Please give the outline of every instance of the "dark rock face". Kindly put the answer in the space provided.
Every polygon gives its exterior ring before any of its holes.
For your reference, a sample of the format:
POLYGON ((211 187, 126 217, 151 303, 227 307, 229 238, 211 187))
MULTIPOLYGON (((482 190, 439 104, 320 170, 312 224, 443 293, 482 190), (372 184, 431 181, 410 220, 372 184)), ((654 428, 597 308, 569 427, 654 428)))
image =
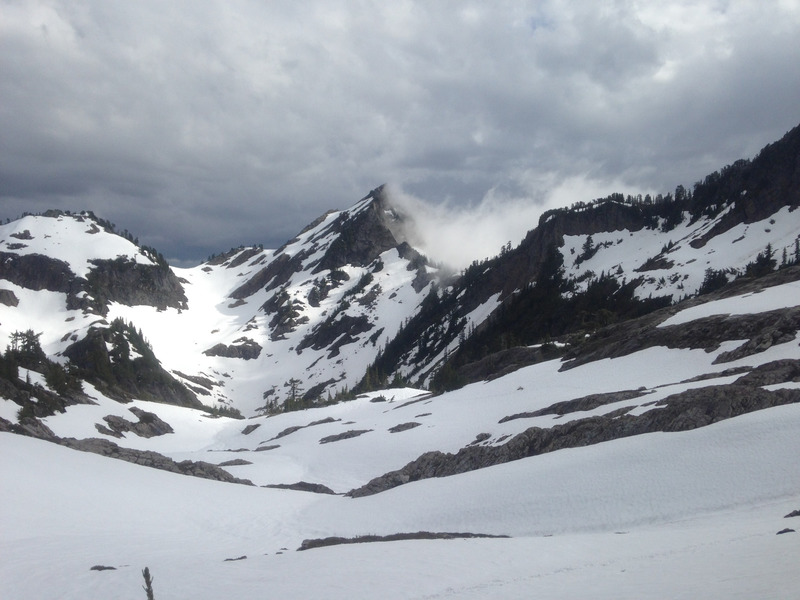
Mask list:
POLYGON ((308 317, 301 317, 300 314, 303 307, 299 300, 293 300, 285 290, 281 290, 272 296, 262 307, 266 314, 272 315, 269 325, 271 331, 270 337, 273 341, 285 339, 286 334, 293 332, 300 324, 308 321, 308 317))
MULTIPOLYGON (((388 216, 389 210, 381 188, 374 190, 364 199, 372 198, 372 203, 353 216, 343 213, 313 240, 310 247, 292 256, 283 253, 283 248, 279 249, 272 260, 250 279, 231 293, 230 297, 234 299, 244 299, 263 289, 270 290, 276 289, 285 284, 292 276, 303 268, 304 262, 317 252, 320 240, 333 232, 338 235, 327 249, 324 255, 314 266, 313 272, 318 273, 327 269, 334 270, 348 264, 362 266, 368 265, 383 252, 398 246, 398 241, 392 231, 392 224, 388 216)), ((327 215, 323 215, 302 232, 320 224, 327 215)))
POLYGON ((169 307, 179 309, 187 308, 187 298, 179 280, 168 267, 159 265, 142 265, 123 257, 113 260, 92 260, 94 267, 89 273, 86 289, 105 313, 104 307, 110 302, 114 301, 128 306, 145 305, 153 306, 163 310, 169 307))
MULTIPOLYGON (((71 388, 58 393, 52 391, 40 385, 32 384, 25 380, 17 378, 10 378, 0 377, 0 396, 17 404, 26 416, 41 418, 64 412, 68 406, 79 404, 95 404, 95 402, 80 390, 71 388)), ((35 424, 39 422, 34 419, 35 424)))
POLYGON ((19 232, 10 234, 10 238, 11 237, 22 240, 32 240, 33 238, 31 234, 30 230, 26 229, 22 232, 19 232))
POLYGON ((335 319, 329 319, 319 325, 298 344, 297 349, 298 353, 309 347, 318 350, 328 347, 329 351, 328 359, 338 355, 341 347, 356 341, 356 336, 371 330, 374 326, 365 315, 361 315, 356 317, 345 314, 335 319))
POLYGON ((339 234, 315 268, 314 273, 329 269, 333 270, 348 264, 362 266, 366 266, 382 253, 398 246, 399 242, 392 232, 388 221, 386 200, 382 188, 378 188, 365 197, 374 199, 367 208, 351 217, 343 213, 331 226, 339 234))
POLYGON ((336 384, 336 379, 330 379, 316 384, 310 388, 301 396, 304 401, 312 401, 321 400, 323 397, 323 393, 327 387, 336 384))
POLYGON ((12 290, 0 289, 0 304, 11 307, 17 307, 19 303, 19 300, 12 290))
POLYGON ((282 285, 288 281, 290 277, 302 267, 302 262, 306 257, 304 253, 299 253, 292 257, 286 254, 280 254, 251 278, 230 294, 230 297, 234 299, 244 299, 263 289, 272 290, 282 285))
POLYGON ((134 415, 138 417, 138 422, 134 423, 116 415, 110 415, 103 418, 109 429, 116 434, 120 435, 126 432, 131 432, 141 437, 149 438, 175 432, 171 426, 158 417, 156 414, 133 407, 129 409, 134 415))
POLYGON ((0 279, 4 279, 22 287, 36 291, 43 290, 65 293, 77 292, 79 288, 76 276, 71 270, 66 262, 38 254, 19 255, 14 253, 0 252, 0 279))
POLYGON ((15 433, 26 436, 49 441, 58 441, 59 438, 55 435, 53 431, 37 418, 27 417, 23 418, 16 425, 0 417, 0 431, 15 433))
POLYGON ((749 340, 734 350, 720 354, 715 362, 720 363, 730 362, 765 351, 775 345, 791 342, 796 338, 798 329, 800 329, 800 310, 783 310, 772 313, 776 318, 769 322, 759 321, 764 325, 759 332, 752 332, 749 340))
POLYGON ((271 484, 264 486, 265 488, 283 489, 307 492, 323 494, 334 495, 335 493, 332 489, 322 484, 305 482, 304 480, 293 484, 271 484))
POLYGON ((734 384, 694 389, 671 396, 657 403, 655 408, 638 416, 624 414, 624 409, 608 415, 579 419, 547 429, 533 427, 517 435, 501 446, 486 446, 470 445, 453 454, 436 451, 426 453, 399 470, 377 477, 365 485, 346 493, 352 497, 368 496, 410 482, 428 478, 448 476, 565 448, 586 446, 624 437, 658 431, 669 432, 690 430, 750 412, 784 404, 800 402, 800 390, 786 389, 772 392, 756 387, 734 384))
POLYGON ((335 536, 317 539, 305 539, 297 551, 303 551, 321 547, 325 547, 344 544, 369 543, 412 540, 459 539, 492 538, 508 538, 508 536, 502 535, 450 532, 432 532, 422 531, 418 532, 389 534, 385 536, 369 535, 346 538, 335 536))
POLYGON ((261 446, 255 449, 254 451, 256 452, 260 452, 272 450, 276 449, 280 447, 280 445, 269 445, 265 446, 261 446))
POLYGON ((418 422, 407 422, 405 423, 399 424, 388 429, 388 431, 392 433, 396 433, 406 431, 422 425, 418 422))
POLYGON ((789 382, 800 382, 800 360, 786 359, 782 359, 764 364, 757 367, 748 373, 737 379, 735 383, 741 385, 749 385, 759 387, 789 382))
POLYGON ((227 345, 220 343, 204 351, 203 354, 210 356, 217 356, 231 358, 238 358, 246 360, 257 359, 263 348, 257 343, 250 339, 242 339, 233 345, 227 345))
POLYGON ((259 423, 255 423, 257 424, 252 424, 248 425, 242 430, 242 434, 244 435, 248 435, 254 431, 262 425, 259 423))
POLYGON ((268 441, 276 440, 296 432, 302 429, 309 427, 326 424, 337 422, 339 420, 332 417, 327 417, 327 418, 320 420, 312 422, 306 425, 291 426, 283 430, 276 435, 268 441))
POLYGON ((244 459, 234 459, 225 461, 217 465, 221 467, 232 466, 245 466, 253 464, 252 462, 244 459))
POLYGON ((460 366, 457 370, 458 377, 465 384, 486 380, 492 380, 527 366, 553 358, 552 354, 539 347, 535 348, 527 347, 516 347, 491 354, 477 361, 460 366))
POLYGON ((82 377, 98 386, 106 395, 121 401, 126 401, 135 398, 163 403, 196 408, 204 408, 195 395, 164 370, 149 348, 142 346, 135 349, 143 355, 133 359, 126 357, 123 351, 128 348, 127 342, 122 343, 111 329, 102 329, 92 328, 86 337, 69 346, 63 353, 79 370, 82 377), (114 346, 113 355, 109 353, 109 344, 114 346))
POLYGON ((596 206, 589 210, 557 212, 548 218, 544 215, 538 226, 529 232, 518 248, 508 253, 481 277, 482 281, 477 287, 484 292, 476 299, 480 304, 496 292, 500 291, 502 299, 518 289, 522 289, 530 282, 538 278, 551 248, 561 248, 564 244, 564 236, 585 235, 625 230, 638 231, 648 226, 648 218, 638 208, 614 202, 606 202, 596 206))
POLYGON ((225 267, 231 269, 240 266, 255 256, 261 253, 261 250, 257 248, 249 248, 244 250, 225 267))
POLYGON ((521 413, 502 418, 499 423, 525 418, 532 418, 547 415, 562 415, 574 412, 582 412, 592 410, 597 407, 641 397, 645 392, 642 390, 628 390, 617 392, 593 394, 577 399, 556 403, 545 408, 536 411, 521 413))
POLYGON ((373 430, 349 430, 342 433, 324 437, 318 443, 323 444, 335 442, 360 436, 373 430))

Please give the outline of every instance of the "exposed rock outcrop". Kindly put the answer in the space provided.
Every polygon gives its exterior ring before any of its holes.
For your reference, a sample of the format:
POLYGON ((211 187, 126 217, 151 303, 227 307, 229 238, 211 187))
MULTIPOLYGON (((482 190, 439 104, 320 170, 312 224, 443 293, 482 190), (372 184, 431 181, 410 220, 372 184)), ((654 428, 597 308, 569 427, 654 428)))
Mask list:
POLYGON ((236 466, 245 466, 253 464, 252 462, 244 459, 233 459, 226 461, 222 462, 217 465, 221 467, 236 466))
POLYGON ((79 440, 72 438, 61 438, 58 443, 67 447, 78 450, 118 459, 140 465, 176 473, 224 482, 254 485, 248 480, 237 478, 218 466, 204 461, 192 461, 188 460, 177 462, 170 458, 155 452, 130 449, 121 447, 111 441, 95 438, 79 440))
POLYGON ((800 389, 783 389, 771 392, 757 387, 733 384, 693 389, 664 399, 647 412, 634 416, 616 410, 613 414, 579 419, 549 428, 532 427, 517 435, 501 446, 468 446, 453 454, 436 451, 426 453, 397 471, 393 471, 372 480, 365 485, 346 493, 352 497, 360 497, 374 494, 411 482, 427 478, 449 476, 566 448, 586 446, 624 437, 659 431, 668 432, 691 430, 743 414, 784 404, 800 402, 800 389))
POLYGON ((795 383, 800 382, 800 360, 792 359, 782 359, 760 365, 738 379, 734 382, 739 385, 764 386, 791 382, 795 383))
POLYGON ((217 356, 231 358, 237 358, 245 360, 257 359, 263 349, 258 343, 248 338, 242 338, 231 345, 227 345, 220 343, 204 351, 203 354, 210 356, 217 356))
POLYGON ((6 280, 21 287, 35 291, 44 290, 65 293, 76 293, 80 286, 77 282, 77 278, 66 262, 38 254, 19 255, 14 253, 0 252, 0 279, 6 280))
POLYGON ((397 433, 405 431, 421 426, 421 423, 417 422, 405 422, 392 427, 387 430, 391 433, 397 433))
POLYGON ((479 381, 495 379, 524 367, 560 356, 560 352, 555 346, 549 347, 533 347, 521 346, 493 353, 477 361, 468 363, 457 368, 457 376, 464 385, 479 381))
POLYGON ((135 407, 128 409, 139 419, 136 423, 115 415, 108 415, 103 419, 107 424, 108 428, 115 434, 119 435, 129 432, 141 437, 148 438, 159 436, 174 432, 171 426, 154 413, 145 411, 135 407))
POLYGON ((358 335, 370 331, 374 326, 365 315, 353 316, 346 314, 342 314, 335 318, 328 319, 319 325, 298 344, 297 349, 298 353, 309 347, 315 350, 327 348, 329 352, 328 359, 338 355, 342 346, 355 342, 358 335))
POLYGON ((248 435, 254 431, 262 425, 259 423, 254 423, 256 424, 251 424, 246 426, 242 431, 243 436, 244 435, 248 435))
POLYGON ((100 311, 105 315, 108 303, 114 301, 128 306, 145 305, 153 306, 163 310, 169 307, 179 309, 187 309, 187 299, 181 283, 168 266, 139 264, 125 257, 121 257, 113 260, 92 260, 93 267, 88 274, 86 289, 94 299, 100 311))
POLYGON ((194 394, 163 369, 150 348, 135 333, 131 327, 115 321, 109 329, 92 328, 84 338, 69 346, 64 353, 85 379, 95 384, 107 395, 121 401, 128 401, 134 398, 196 408, 204 407, 194 394), (131 347, 139 354, 134 359, 131 347))
POLYGON ((563 415, 575 412, 580 412, 592 410, 598 407, 639 397, 646 393, 644 390, 627 390, 618 392, 592 394, 577 399, 555 403, 547 407, 534 411, 511 415, 500 419, 499 424, 517 419, 532 418, 547 415, 563 415))
POLYGON ((122 460, 140 465, 176 473, 224 482, 254 485, 248 480, 237 478, 216 465, 202 461, 193 461, 187 460, 178 462, 161 454, 151 451, 144 451, 121 447, 115 443, 105 439, 93 438, 78 440, 74 438, 61 438, 57 436, 45 425, 37 419, 29 418, 22 419, 20 423, 14 424, 0 417, 0 431, 8 431, 51 442, 76 450, 93 453, 108 457, 122 460))
POLYGON ((11 307, 17 307, 19 304, 19 300, 12 290, 4 289, 0 289, 0 304, 11 307))
MULTIPOLYGON (((719 363, 735 360, 764 350, 776 344, 792 341, 800 328, 800 307, 796 307, 745 315, 715 315, 693 321, 690 326, 680 325, 657 327, 659 323, 679 310, 675 306, 599 330, 583 343, 570 349, 565 355, 564 370, 601 359, 625 356, 637 351, 656 346, 679 348, 714 350, 723 342, 733 340, 749 340, 736 350, 722 354, 716 359, 719 363)), ((800 275, 800 270, 793 270, 794 274, 800 275)))
POLYGON ((302 429, 315 426, 337 422, 339 420, 332 417, 327 417, 327 418, 315 421, 312 422, 306 425, 301 425, 291 426, 281 431, 267 442, 276 440, 296 432, 302 429))
POLYGON ((263 487, 277 489, 283 489, 330 495, 334 495, 335 493, 332 489, 322 484, 305 482, 304 480, 293 484, 269 484, 263 487))
POLYGON ((330 245, 314 269, 315 273, 328 269, 332 270, 347 265, 365 266, 386 251, 397 247, 400 241, 392 231, 391 219, 397 215, 387 206, 383 185, 371 192, 364 199, 371 198, 372 202, 366 208, 351 216, 343 212, 330 227, 339 234, 330 245))
POLYGON ((383 536, 373 535, 355 536, 357 537, 347 538, 335 536, 317 539, 307 539, 303 541, 298 551, 303 551, 315 548, 346 544, 385 542, 410 540, 461 539, 488 538, 509 538, 505 535, 499 535, 468 533, 434 532, 419 531, 421 532, 391 534, 383 536))
POLYGON ((290 277, 302 267, 303 260, 307 258, 306 253, 299 253, 291 257, 286 254, 280 254, 266 266, 259 270, 256 274, 229 295, 234 299, 244 299, 263 289, 272 290, 287 282, 290 277))
POLYGON ((318 443, 323 444, 335 442, 360 436, 364 434, 372 431, 370 428, 365 430, 349 430, 341 433, 328 436, 321 439, 318 443))

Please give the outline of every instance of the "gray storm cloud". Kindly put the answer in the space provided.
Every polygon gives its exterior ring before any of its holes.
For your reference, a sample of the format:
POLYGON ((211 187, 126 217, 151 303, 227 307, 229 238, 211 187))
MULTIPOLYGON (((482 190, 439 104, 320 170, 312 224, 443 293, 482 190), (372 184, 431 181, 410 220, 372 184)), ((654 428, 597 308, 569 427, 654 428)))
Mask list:
POLYGON ((236 0, 108 2, 104 0, 0 0, 0 219, 50 208, 91 209, 176 259, 191 261, 245 242, 278 246, 327 209, 347 207, 383 181, 398 181, 407 195, 423 198, 455 222, 484 230, 472 237, 476 255, 491 254, 522 235, 508 214, 532 216, 551 203, 590 199, 610 192, 664 192, 686 185, 776 139, 799 122, 800 79, 791 76, 800 62, 800 2, 731 0, 642 2, 546 1, 356 3, 344 0, 254 3, 236 0))

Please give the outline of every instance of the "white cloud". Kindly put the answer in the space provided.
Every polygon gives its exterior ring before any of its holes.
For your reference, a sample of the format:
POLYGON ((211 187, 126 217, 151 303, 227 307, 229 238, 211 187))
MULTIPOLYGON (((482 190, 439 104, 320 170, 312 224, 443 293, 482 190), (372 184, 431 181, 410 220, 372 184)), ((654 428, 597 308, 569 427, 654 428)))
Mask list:
POLYGON ((478 203, 466 205, 449 200, 437 204, 405 192, 397 185, 388 185, 386 189, 390 202, 402 212, 409 224, 405 234, 411 243, 434 261, 442 263, 455 270, 463 269, 473 261, 494 256, 509 242, 514 248, 538 222, 540 215, 546 210, 608 195, 623 188, 619 182, 593 180, 579 175, 556 183, 552 176, 538 181, 527 181, 527 195, 514 197, 495 189, 490 190, 478 203))

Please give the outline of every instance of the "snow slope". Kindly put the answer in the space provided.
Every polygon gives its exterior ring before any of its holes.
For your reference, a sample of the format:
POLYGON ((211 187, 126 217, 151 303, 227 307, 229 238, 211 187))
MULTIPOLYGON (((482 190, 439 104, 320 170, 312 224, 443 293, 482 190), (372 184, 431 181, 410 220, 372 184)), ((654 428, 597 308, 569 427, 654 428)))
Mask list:
POLYGON ((449 478, 419 483, 361 500, 215 483, 146 469, 7 434, 0 434, 3 477, 15 485, 2 487, 2 576, 6 598, 59 597, 141 598, 141 567, 148 566, 155 576, 156 597, 229 598, 276 596, 288 598, 423 597, 663 598, 680 596, 713 598, 792 597, 800 585, 796 534, 774 535, 790 522, 781 518, 800 504, 800 469, 796 463, 800 409, 792 405, 681 434, 646 435, 587 449, 561 452, 449 478), (510 533, 513 539, 392 542, 294 552, 303 538, 333 535, 423 530, 510 533), (116 566, 114 571, 94 572, 91 565, 116 566))
POLYGON ((65 262, 76 276, 85 278, 92 267, 90 261, 98 259, 111 260, 120 257, 125 257, 139 264, 150 265, 156 264, 136 246, 125 238, 107 231, 88 213, 77 213, 73 215, 65 214, 58 214, 54 216, 27 216, 0 227, 0 251, 6 251, 21 255, 39 254, 52 257, 65 262))
POLYGON ((671 295, 673 301, 694 295, 702 285, 707 269, 732 273, 742 272, 744 265, 754 261, 759 253, 764 252, 768 244, 772 247, 775 259, 780 262, 785 251, 790 258, 795 254, 796 242, 800 236, 800 211, 784 207, 769 218, 750 224, 743 223, 713 238, 699 248, 692 247, 692 242, 698 240, 726 215, 726 210, 713 219, 701 219, 693 223, 685 216, 684 221, 666 234, 659 229, 625 230, 599 233, 592 236, 593 247, 597 249, 593 256, 587 260, 580 260, 588 236, 565 236, 565 244, 561 249, 567 276, 584 282, 581 289, 585 289, 588 273, 597 278, 601 273, 630 281, 642 277, 642 282, 636 289, 636 296, 642 298, 671 295))

